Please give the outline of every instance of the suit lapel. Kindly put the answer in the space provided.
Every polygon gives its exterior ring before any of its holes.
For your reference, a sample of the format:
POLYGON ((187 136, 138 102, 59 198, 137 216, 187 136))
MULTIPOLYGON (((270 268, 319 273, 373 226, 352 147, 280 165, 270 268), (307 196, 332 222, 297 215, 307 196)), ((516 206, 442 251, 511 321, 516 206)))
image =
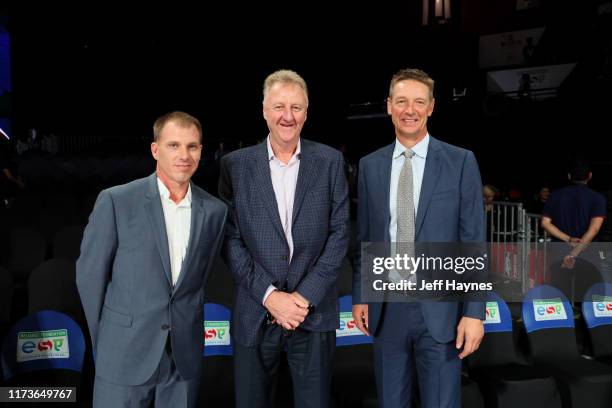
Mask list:
POLYGON ((381 186, 383 195, 380 201, 382 203, 383 207, 382 211, 385 231, 384 236, 386 241, 390 241, 389 226, 391 216, 389 202, 390 198, 391 180, 391 174, 393 158, 393 153, 395 145, 395 141, 384 150, 379 158, 377 167, 378 171, 378 176, 379 186, 381 186))
POLYGON ((292 226, 294 224, 306 194, 313 180, 317 179, 318 174, 320 167, 316 165, 316 158, 313 144, 307 140, 301 139, 301 151, 300 162, 294 200, 292 220, 292 226))
POLYGON ((419 199, 419 204, 417 213, 415 234, 415 238, 418 237, 421 227, 436 184, 439 177, 440 169, 440 145, 437 140, 430 136, 430 139, 421 188, 419 199))
POLYGON ((167 235, 164 216, 157 183, 157 177, 155 172, 153 175, 149 176, 148 183, 148 189, 146 197, 145 208, 162 262, 165 275, 170 287, 172 287, 172 281, 171 268, 167 235))
POLYGON ((260 144, 260 149, 258 150, 252 163, 252 168, 253 180, 256 190, 264 202, 264 206, 267 213, 271 220, 273 225, 277 230, 281 236, 285 236, 282 226, 278 210, 278 207, 272 183, 266 141, 260 144))
POLYGON ((204 202, 203 204, 204 198, 199 190, 194 187, 193 182, 191 186, 192 196, 191 219, 188 246, 179 277, 174 288, 175 292, 182 282, 189 269, 191 263, 195 258, 197 253, 205 217, 204 202))

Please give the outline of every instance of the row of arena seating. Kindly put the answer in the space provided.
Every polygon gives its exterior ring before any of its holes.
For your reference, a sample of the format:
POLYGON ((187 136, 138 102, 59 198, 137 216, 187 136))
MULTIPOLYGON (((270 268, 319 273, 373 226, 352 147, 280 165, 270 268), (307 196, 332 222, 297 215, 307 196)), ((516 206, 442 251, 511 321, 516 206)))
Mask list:
MULTIPOLYGON (((464 363, 463 393, 464 407, 554 407, 609 406, 612 401, 612 303, 612 285, 597 284, 588 292, 580 309, 574 309, 562 292, 545 285, 536 287, 527 294, 522 305, 507 304, 499 297, 491 298, 487 305, 486 335, 479 350, 464 363), (588 351, 590 358, 582 356, 588 351)), ((74 260, 52 259, 42 263, 30 274, 27 287, 29 315, 1 333, 3 338, 3 373, 6 384, 50 384, 63 378, 66 384, 79 384, 79 396, 85 404, 90 399, 93 368, 87 332, 74 282, 74 260), (43 374, 27 369, 40 363, 16 361, 17 333, 25 331, 63 330, 68 327, 83 338, 83 355, 79 357, 79 348, 68 341, 71 352, 80 364, 78 382, 71 372, 65 377, 66 367, 53 366, 55 359, 38 359, 50 364, 43 374), (49 310, 59 312, 75 324, 40 326, 44 319, 30 317, 49 310), (26 330, 24 324, 34 325, 26 330)), ((204 339, 206 345, 203 360, 205 374, 201 386, 204 402, 232 406, 233 372, 229 331, 233 290, 232 277, 224 263, 217 260, 207 287, 204 339)), ((352 272, 349 262, 345 261, 340 280, 341 293, 345 295, 340 300, 341 327, 337 332, 337 346, 333 379, 333 397, 336 407, 376 406, 371 339, 358 333, 351 316, 350 279, 352 272)), ((285 364, 279 377, 278 406, 291 406, 291 385, 285 364)), ((6 301, 10 294, 2 293, 0 299, 6 301)), ((0 271, 0 277, 11 276, 5 271, 0 271)))
MULTIPOLYGON (((555 323, 566 322, 560 326, 529 329, 524 309, 514 304, 505 305, 501 299, 492 299, 488 307, 487 333, 479 351, 464 363, 463 392, 464 406, 474 407, 537 406, 584 406, 588 398, 589 406, 612 406, 612 400, 606 390, 611 385, 607 373, 612 373, 612 369, 600 364, 610 364, 612 341, 611 327, 612 303, 609 286, 600 286, 597 294, 587 293, 581 310, 574 310, 561 293, 539 293, 535 299, 560 299, 566 319, 554 319, 555 323), (597 316, 598 324, 589 323, 588 311, 601 306, 605 310, 597 316), (585 359, 581 354, 589 354, 601 362, 585 359)), ((87 330, 75 284, 75 265, 85 222, 96 198, 94 193, 78 201, 66 196, 23 197, 8 211, 0 212, 0 221, 9 233, 2 236, 6 240, 0 247, 0 258, 5 268, 0 267, 0 339, 16 354, 15 332, 8 332, 24 321, 39 324, 42 319, 30 317, 45 311, 61 312, 67 319, 71 319, 82 332, 85 344, 77 380, 70 369, 68 384, 79 384, 79 396, 85 407, 90 399, 94 371, 87 330)), ((356 332, 350 313, 350 298, 342 297, 341 328, 337 333, 338 340, 333 379, 333 395, 337 407, 376 406, 372 352, 370 340, 356 332)), ((209 337, 203 362, 205 369, 201 389, 207 404, 214 402, 227 406, 232 406, 233 370, 227 344, 221 344, 230 338, 217 339, 218 329, 227 327, 227 323, 218 323, 222 326, 208 325, 203 336, 209 337)), ((233 280, 230 272, 222 261, 218 258, 207 286, 207 322, 228 322, 233 301, 233 280)), ((57 374, 61 378, 66 369, 52 368, 51 372, 20 371, 20 364, 9 366, 3 373, 16 373, 5 379, 0 375, 0 382, 30 384, 51 384, 57 374), (28 376, 21 380, 21 374, 28 376)), ((277 406, 291 406, 291 384, 287 364, 280 366, 277 406)), ((352 282, 352 267, 347 257, 344 262, 339 279, 340 295, 350 295, 352 282)), ((71 351, 78 357, 79 349, 68 342, 71 351)), ((560 310, 557 300, 552 310, 560 310)), ((60 325, 49 329, 60 330, 60 325)))

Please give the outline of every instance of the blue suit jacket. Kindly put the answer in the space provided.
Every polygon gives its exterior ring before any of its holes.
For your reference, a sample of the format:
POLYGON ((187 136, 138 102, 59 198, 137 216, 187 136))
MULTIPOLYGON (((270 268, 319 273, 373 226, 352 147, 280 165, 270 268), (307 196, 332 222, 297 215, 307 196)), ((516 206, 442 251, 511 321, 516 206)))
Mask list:
MULTIPOLYGON (((481 178, 476 160, 472 152, 440 141, 430 137, 416 220, 415 242, 485 242, 485 226, 481 178)), ((361 242, 384 242, 390 240, 389 233, 390 212, 389 203, 392 156, 395 144, 393 143, 362 158, 359 167, 358 194, 358 242, 354 268, 353 291, 354 304, 361 304, 361 242)), ((443 343, 451 341, 455 337, 458 318, 463 315, 483 319, 485 315, 485 304, 478 302, 471 302, 461 305, 456 302, 423 302, 422 309, 429 331, 437 341, 443 343)), ((384 303, 369 303, 369 325, 370 333, 375 334, 384 308, 384 303)))
POLYGON ((261 301, 270 284, 289 292, 297 291, 314 305, 314 309, 300 327, 313 331, 327 331, 337 329, 339 322, 337 295, 337 277, 347 250, 349 209, 348 189, 341 152, 324 145, 301 138, 301 159, 293 206, 292 233, 294 249, 292 259, 289 263, 289 249, 282 226, 272 183, 266 142, 239 150, 222 157, 219 193, 230 209, 226 237, 223 254, 234 276, 236 284, 236 301, 233 314, 232 331, 235 341, 247 347, 260 343, 266 310, 261 301))
POLYGON ((223 203, 191 183, 192 199, 191 230, 187 252, 176 287, 172 285, 168 241, 160 196, 155 173, 148 177, 102 191, 98 198, 85 230, 76 270, 76 281, 90 331, 96 362, 96 374, 107 382, 126 385, 140 385, 152 376, 160 361, 169 334, 176 366, 182 377, 188 379, 195 377, 200 369, 203 344, 203 318, 204 286, 212 264, 221 246, 227 209, 223 203))

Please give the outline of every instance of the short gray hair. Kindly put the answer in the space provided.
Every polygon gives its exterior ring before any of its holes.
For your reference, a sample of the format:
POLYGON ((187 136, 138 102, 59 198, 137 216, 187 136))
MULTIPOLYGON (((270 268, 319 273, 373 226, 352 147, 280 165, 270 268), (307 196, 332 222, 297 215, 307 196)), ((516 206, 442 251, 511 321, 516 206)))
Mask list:
POLYGON ((263 89, 263 97, 264 101, 273 85, 277 83, 292 84, 299 86, 303 90, 306 97, 307 104, 308 102, 308 93, 307 86, 305 81, 299 74, 292 70, 282 69, 274 72, 267 77, 264 82, 263 89))

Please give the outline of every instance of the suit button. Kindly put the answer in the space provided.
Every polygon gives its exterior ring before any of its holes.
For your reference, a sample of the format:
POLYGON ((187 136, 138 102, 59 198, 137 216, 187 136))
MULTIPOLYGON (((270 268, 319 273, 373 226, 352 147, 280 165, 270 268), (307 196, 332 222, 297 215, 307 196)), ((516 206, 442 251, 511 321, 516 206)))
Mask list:
POLYGON ((171 298, 170 300, 170 304, 174 304, 175 301, 174 298, 171 298))
POLYGON ((171 327, 167 324, 163 324, 161 327, 162 330, 169 330, 170 328, 171 327))

